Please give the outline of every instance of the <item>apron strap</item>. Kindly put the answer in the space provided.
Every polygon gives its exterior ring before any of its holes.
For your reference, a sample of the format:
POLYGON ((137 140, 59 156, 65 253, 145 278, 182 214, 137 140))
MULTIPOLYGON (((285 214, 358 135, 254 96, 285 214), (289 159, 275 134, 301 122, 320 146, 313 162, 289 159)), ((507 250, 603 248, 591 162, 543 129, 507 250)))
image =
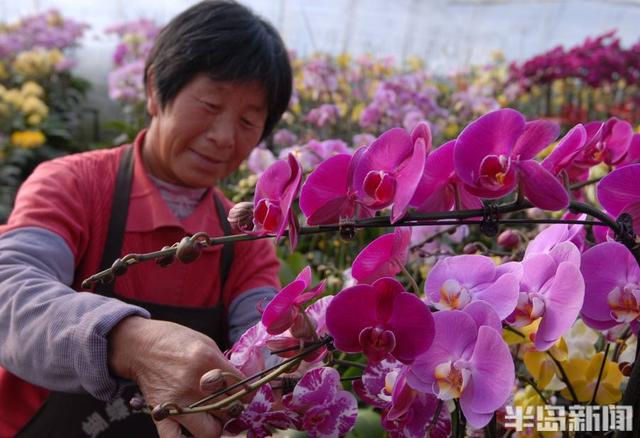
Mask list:
MULTIPOLYGON (((103 251, 100 267, 100 271, 109 268, 112 264, 120 255, 126 224, 128 214, 129 200, 133 175, 133 146, 127 146, 121 157, 116 178, 116 182, 113 197, 108 232, 103 251)), ((115 278, 110 281, 98 284, 95 291, 99 294, 112 297, 115 278)))
MULTIPOLYGON (((232 266, 233 258, 233 242, 228 242, 223 244, 221 252, 220 263, 220 300, 222 303, 222 298, 226 282, 232 266)), ((214 193, 214 198, 219 219, 225 235, 226 236, 232 235, 232 230, 227 218, 227 214, 221 201, 214 193)))

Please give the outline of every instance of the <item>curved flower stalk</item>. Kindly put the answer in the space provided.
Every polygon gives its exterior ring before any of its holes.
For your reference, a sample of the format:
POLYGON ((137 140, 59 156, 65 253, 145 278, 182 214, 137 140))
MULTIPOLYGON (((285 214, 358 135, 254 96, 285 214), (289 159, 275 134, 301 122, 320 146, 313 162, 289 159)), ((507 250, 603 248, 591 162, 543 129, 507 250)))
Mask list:
POLYGON ((317 297, 323 292, 326 283, 324 280, 315 287, 307 291, 311 285, 312 277, 311 270, 308 265, 294 280, 285 287, 279 291, 277 295, 271 300, 264 310, 262 317, 262 321, 268 334, 275 335, 282 333, 289 329, 294 336, 301 338, 315 334, 315 327, 311 326, 313 324, 306 316, 302 306, 307 302, 317 297))
POLYGON ((471 303, 477 301, 482 301, 490 305, 500 318, 503 319, 510 315, 516 307, 518 300, 519 282, 522 275, 522 269, 518 263, 513 263, 500 267, 496 267, 492 258, 480 255, 461 255, 446 258, 438 261, 431 271, 425 283, 425 301, 440 310, 462 310, 471 303))
POLYGON ((254 200, 254 230, 251 232, 257 234, 274 233, 279 240, 288 224, 290 242, 292 249, 297 243, 297 225, 292 205, 298 193, 302 176, 302 171, 300 165, 291 153, 286 161, 278 160, 266 169, 257 181, 254 200))
POLYGON ((354 167, 364 150, 360 149, 353 156, 346 154, 339 154, 327 159, 317 166, 314 171, 310 174, 302 187, 300 195, 300 207, 309 225, 339 223, 341 219, 364 218, 373 216, 375 212, 358 201, 355 190, 352 183, 354 167))
POLYGON ((540 318, 540 324, 535 336, 534 346, 540 351, 547 350, 566 332, 571 328, 579 313, 584 301, 585 282, 581 273, 579 263, 580 257, 579 250, 571 242, 566 242, 553 249, 554 254, 536 253, 525 258, 522 263, 524 273, 520 283, 520 291, 516 308, 506 321, 513 326, 520 327, 530 324, 540 318))
POLYGON ((351 393, 342 389, 339 373, 334 368, 322 367, 310 371, 298 382, 292 394, 286 395, 283 399, 284 406, 299 416, 301 428, 309 433, 309 437, 337 438, 347 433, 355 424, 357 413, 357 401, 351 393))
POLYGON ((408 259, 409 251, 409 245, 411 241, 411 229, 398 227, 394 232, 383 235, 374 240, 357 255, 352 266, 351 275, 360 283, 372 284, 376 280, 383 277, 392 277, 401 272, 408 259))
POLYGON ((508 347, 502 338, 499 320, 494 311, 485 303, 477 302, 470 305, 463 311, 454 310, 436 312, 434 316, 435 326, 435 337, 431 348, 416 358, 410 366, 407 378, 408 384, 416 390, 433 394, 441 400, 449 400, 459 397, 462 410, 470 425, 476 428, 481 428, 488 424, 497 409, 507 401, 514 383, 514 365, 508 347))
POLYGON ((510 193, 520 184, 526 197, 537 207, 549 210, 559 210, 567 207, 569 200, 567 192, 557 178, 533 159, 535 155, 550 144, 558 136, 559 128, 555 123, 543 120, 539 120, 526 123, 523 115, 512 109, 501 109, 484 115, 468 125, 460 134, 454 147, 454 161, 457 174, 471 193, 484 198, 495 199, 500 198, 510 193))
POLYGON ((415 207, 417 212, 448 211, 452 209, 477 209, 482 207, 482 201, 476 196, 470 193, 455 172, 454 161, 454 153, 455 139, 437 148, 427 156, 424 170, 413 197, 410 202, 410 206, 415 207))
POLYGON ((395 223, 404 216, 422 175, 427 155, 431 149, 431 134, 427 123, 419 123, 410 134, 402 128, 394 128, 385 132, 366 148, 355 167, 354 184, 359 199, 369 208, 377 210, 393 205, 391 215, 391 222, 395 223))
POLYGON ((581 268, 586 284, 584 305, 581 311, 581 316, 586 324, 598 330, 606 330, 619 324, 628 323, 637 324, 637 319, 640 315, 640 267, 631 253, 624 245, 616 242, 605 242, 588 249, 582 256, 582 263, 581 268))
POLYGON ((419 355, 428 349, 433 339, 433 317, 428 307, 416 296, 405 291, 403 286, 394 279, 386 277, 375 281, 372 285, 362 284, 345 289, 337 294, 327 309, 326 320, 328 330, 333 337, 336 348, 349 353, 363 352, 371 362, 379 362, 390 354, 396 359, 404 363, 410 363, 419 355))

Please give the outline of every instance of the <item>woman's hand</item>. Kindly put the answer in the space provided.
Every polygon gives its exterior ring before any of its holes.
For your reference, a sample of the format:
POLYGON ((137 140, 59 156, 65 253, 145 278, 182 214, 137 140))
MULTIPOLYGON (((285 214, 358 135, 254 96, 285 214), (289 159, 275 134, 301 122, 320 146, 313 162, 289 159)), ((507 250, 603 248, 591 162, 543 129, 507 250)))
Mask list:
MULTIPOLYGON (((206 372, 216 369, 235 374, 242 378, 242 374, 228 362, 214 341, 207 336, 183 326, 169 322, 146 319, 138 316, 132 316, 124 319, 111 330, 109 338, 109 365, 114 373, 123 378, 136 381, 147 403, 154 406, 164 402, 174 402, 181 406, 187 405, 204 397, 203 389, 212 390, 206 385, 201 385, 201 379, 206 372)), ((161 438, 182 437, 181 425, 196 437, 219 437, 222 432, 222 425, 216 417, 207 413, 179 415, 155 423, 161 438)))

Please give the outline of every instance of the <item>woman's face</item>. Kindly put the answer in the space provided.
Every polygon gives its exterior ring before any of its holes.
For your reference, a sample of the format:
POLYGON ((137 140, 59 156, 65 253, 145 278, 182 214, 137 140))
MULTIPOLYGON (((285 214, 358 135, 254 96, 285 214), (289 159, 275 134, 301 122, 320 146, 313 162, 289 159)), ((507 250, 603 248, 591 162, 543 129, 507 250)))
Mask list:
POLYGON ((152 117, 150 126, 144 141, 143 156, 145 164, 152 175, 168 182, 189 187, 210 187, 236 170, 258 142, 263 132, 267 114, 266 91, 256 82, 241 82, 215 81, 203 74, 194 77, 163 110, 155 92, 148 93, 147 108, 152 117))

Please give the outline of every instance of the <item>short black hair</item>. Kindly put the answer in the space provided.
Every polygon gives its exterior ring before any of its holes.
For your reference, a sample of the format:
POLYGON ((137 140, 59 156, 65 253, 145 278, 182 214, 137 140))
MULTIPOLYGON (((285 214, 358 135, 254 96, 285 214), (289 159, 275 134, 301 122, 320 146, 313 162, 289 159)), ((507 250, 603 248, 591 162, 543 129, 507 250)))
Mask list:
POLYGON ((161 108, 169 104, 186 85, 198 74, 203 73, 215 80, 244 82, 257 81, 264 88, 267 99, 267 116, 262 139, 269 135, 288 107, 292 91, 292 71, 285 45, 275 28, 246 7, 232 0, 203 0, 176 16, 162 29, 146 61, 144 73, 145 86, 153 71, 153 86, 158 95, 161 108))

